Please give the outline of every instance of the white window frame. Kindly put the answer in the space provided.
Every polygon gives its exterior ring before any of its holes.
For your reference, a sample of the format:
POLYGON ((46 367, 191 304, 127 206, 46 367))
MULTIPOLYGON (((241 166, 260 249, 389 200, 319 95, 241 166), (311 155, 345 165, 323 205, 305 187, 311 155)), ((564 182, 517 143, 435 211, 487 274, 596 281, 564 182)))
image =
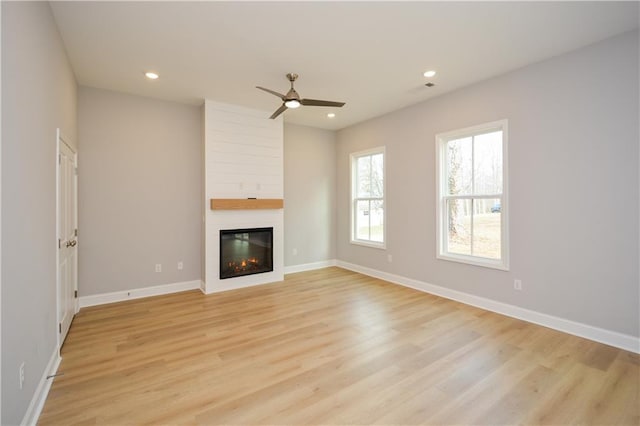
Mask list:
POLYGON ((386 195, 387 179, 386 166, 387 162, 386 155, 386 148, 383 146, 352 153, 350 155, 351 196, 351 201, 350 214, 351 218, 350 235, 350 242, 353 244, 382 249, 386 249, 387 235, 387 214, 386 195), (357 170, 356 163, 359 158, 378 154, 382 154, 383 158, 383 195, 381 198, 375 197, 356 198, 356 194, 357 190, 356 185, 357 180, 356 178, 357 170), (383 219, 383 242, 359 239, 356 236, 356 231, 355 227, 357 211, 356 205, 358 200, 382 200, 384 214, 383 219))
POLYGON ((508 120, 504 119, 449 132, 441 133, 436 135, 436 205, 437 227, 436 232, 437 238, 436 257, 440 259, 507 271, 509 270, 509 252, 508 219, 509 215, 508 196, 508 120), (449 141, 486 133, 502 129, 502 159, 503 165, 502 194, 471 194, 460 196, 448 194, 447 183, 446 145, 449 141), (445 224, 447 220, 446 200, 451 199, 473 199, 472 198, 501 199, 501 259, 492 259, 476 256, 453 253, 448 252, 447 247, 448 238, 447 234, 448 228, 445 224))

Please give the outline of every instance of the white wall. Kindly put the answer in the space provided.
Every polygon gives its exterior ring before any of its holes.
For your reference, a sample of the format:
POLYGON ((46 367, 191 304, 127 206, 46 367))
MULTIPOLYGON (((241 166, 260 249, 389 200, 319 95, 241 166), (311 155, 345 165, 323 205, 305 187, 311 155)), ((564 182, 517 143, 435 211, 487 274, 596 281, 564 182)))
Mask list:
POLYGON ((336 186, 336 169, 335 165, 336 145, 336 133, 331 131, 290 124, 284 124, 284 180, 285 208, 284 217, 285 231, 284 258, 285 266, 301 265, 329 261, 335 259, 336 204, 335 200, 336 186))
POLYGON ((638 81, 638 32, 632 32, 562 56, 551 59, 340 131, 337 144, 337 201, 339 214, 337 228, 337 257, 341 260, 632 336, 640 336, 638 249, 639 184, 638 81), (435 178, 435 134, 505 118, 509 120, 510 271, 505 272, 436 259, 435 178), (387 185, 387 251, 349 244, 349 152, 386 145, 387 185), (514 278, 523 280, 523 292, 513 291, 514 278), (387 254, 393 254, 393 263, 387 263, 387 254))
POLYGON ((22 421, 48 363, 56 351, 57 320, 56 313, 56 128, 60 127, 73 146, 76 142, 76 82, 48 4, 44 2, 2 2, 2 215, 2 399, 2 424, 17 424, 22 421), (19 390, 18 371, 21 362, 25 362, 25 381, 23 390, 19 390))
POLYGON ((160 285, 201 280, 200 250, 202 229, 200 196, 202 187, 201 172, 201 115, 199 107, 157 100, 92 88, 80 87, 78 103, 78 127, 80 142, 79 165, 79 293, 80 297, 160 285), (162 265, 162 273, 156 273, 154 266, 158 263, 162 265), (179 271, 176 264, 183 261, 184 269, 179 271))
POLYGON ((205 292, 210 293, 253 285, 276 282, 283 280, 283 210, 210 210, 210 198, 283 198, 283 128, 282 119, 270 120, 267 112, 206 100, 205 105, 204 131, 205 197, 203 204, 205 221, 205 292), (273 227, 273 271, 221 280, 219 272, 220 258, 219 231, 223 229, 238 229, 256 227, 273 227))

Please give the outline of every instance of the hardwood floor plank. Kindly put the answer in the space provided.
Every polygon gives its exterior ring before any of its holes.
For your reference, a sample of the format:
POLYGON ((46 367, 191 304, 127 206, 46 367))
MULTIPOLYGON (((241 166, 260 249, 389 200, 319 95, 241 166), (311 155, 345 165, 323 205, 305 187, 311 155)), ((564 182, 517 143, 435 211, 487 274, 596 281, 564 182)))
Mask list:
POLYGON ((640 378, 638 371, 633 365, 624 362, 616 361, 611 367, 608 374, 604 377, 602 386, 600 388, 593 404, 589 407, 586 418, 591 419, 595 425, 597 423, 603 424, 612 421, 616 423, 634 422, 640 425, 640 391, 637 383, 640 378))
POLYGON ((502 390, 500 399, 494 404, 480 417, 473 420, 474 424, 515 424, 521 421, 523 413, 527 413, 541 401, 540 389, 547 389, 561 379, 561 376, 550 369, 546 367, 534 364, 532 369, 514 385, 502 390))
MULTIPOLYGON (((601 385, 604 372, 576 363, 555 385, 545 389, 545 398, 531 410, 531 417, 528 423, 545 425, 554 424, 591 424, 591 419, 586 416, 594 401, 595 395, 601 385)), ((614 418, 611 424, 615 424, 614 418)))
POLYGON ((639 424, 640 356, 634 354, 334 267, 288 275, 283 282, 209 295, 193 291, 82 309, 75 319, 64 346, 59 371, 66 373, 55 379, 38 423, 42 425, 77 425, 344 424, 639 424))

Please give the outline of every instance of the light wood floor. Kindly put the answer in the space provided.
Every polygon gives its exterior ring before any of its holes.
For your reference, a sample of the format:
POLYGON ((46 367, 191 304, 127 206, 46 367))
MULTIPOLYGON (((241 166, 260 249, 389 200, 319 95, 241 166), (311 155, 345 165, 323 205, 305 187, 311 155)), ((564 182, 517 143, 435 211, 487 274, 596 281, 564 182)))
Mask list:
POLYGON ((55 379, 40 419, 40 424, 248 424, 640 424, 639 363, 638 355, 336 268, 288 275, 285 282, 206 296, 196 291, 84 309, 77 315, 63 349, 62 376, 55 379))

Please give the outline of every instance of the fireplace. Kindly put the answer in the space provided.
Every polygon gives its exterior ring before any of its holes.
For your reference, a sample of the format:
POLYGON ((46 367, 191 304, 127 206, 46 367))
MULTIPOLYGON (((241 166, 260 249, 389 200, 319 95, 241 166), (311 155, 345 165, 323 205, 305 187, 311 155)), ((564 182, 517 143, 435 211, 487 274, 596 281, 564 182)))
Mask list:
POLYGON ((273 254, 272 250, 273 242, 273 228, 254 228, 250 229, 242 229, 220 230, 220 279, 224 279, 273 271, 273 254))

